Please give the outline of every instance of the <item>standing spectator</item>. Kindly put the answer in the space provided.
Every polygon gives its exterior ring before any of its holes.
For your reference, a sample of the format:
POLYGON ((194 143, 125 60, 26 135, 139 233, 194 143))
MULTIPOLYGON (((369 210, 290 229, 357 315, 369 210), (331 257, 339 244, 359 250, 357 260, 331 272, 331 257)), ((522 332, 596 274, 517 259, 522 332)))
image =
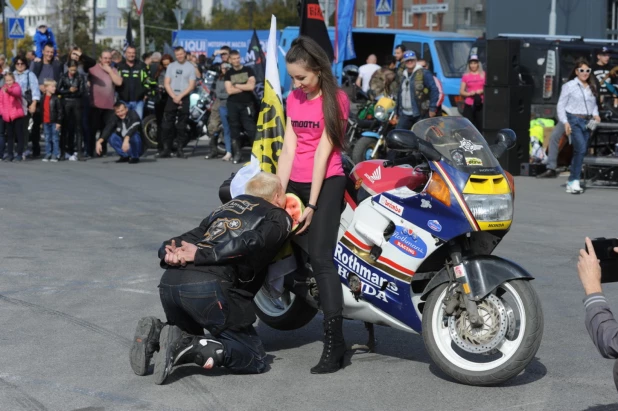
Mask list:
POLYGON ((377 58, 373 53, 367 57, 366 64, 359 67, 359 72, 358 77, 356 83, 357 86, 362 88, 363 92, 367 93, 370 88, 370 81, 373 75, 380 67, 377 63, 377 58))
POLYGON ((144 100, 150 88, 150 82, 146 67, 142 62, 136 60, 136 50, 134 46, 128 46, 125 51, 125 61, 120 63, 118 67, 119 74, 122 78, 122 84, 116 88, 118 95, 120 101, 124 102, 128 109, 136 111, 142 120, 143 118, 144 104, 144 100))
POLYGON ((121 52, 117 50, 113 50, 111 54, 111 63, 110 65, 115 68, 118 68, 119 64, 123 61, 123 58, 121 52))
POLYGON ((27 63, 27 67, 30 67, 32 62, 35 60, 36 56, 33 50, 28 50, 26 53, 26 57, 25 55, 28 65, 27 63))
POLYGON ((41 93, 37 76, 28 69, 27 61, 24 57, 18 56, 15 60, 15 71, 13 72, 15 80, 20 86, 25 107, 24 115, 33 114, 36 110, 37 105, 41 97, 41 93))
MULTIPOLYGON (((221 123, 223 127, 225 148, 226 148, 226 153, 222 160, 225 161, 229 161, 232 157, 232 141, 228 117, 227 103, 228 95, 225 85, 225 74, 232 66, 228 63, 222 63, 220 67, 221 69, 221 74, 215 82, 215 87, 216 99, 212 109, 214 115, 214 110, 216 110, 221 123)), ((218 143, 218 135, 213 132, 211 135, 210 153, 204 157, 207 159, 214 159, 218 157, 217 149, 218 143)), ((218 126, 212 123, 212 130, 218 130, 218 126)), ((211 130, 211 123, 207 129, 211 130)))
MULTIPOLYGON (((97 132, 102 131, 106 124, 112 120, 115 98, 115 87, 122 85, 123 80, 116 69, 111 67, 111 50, 106 50, 102 52, 98 63, 89 70, 89 74, 91 102, 91 108, 90 135, 86 137, 88 142, 87 147, 89 156, 94 156, 94 142, 97 132)), ((105 146, 102 151, 105 153, 105 146)))
POLYGON ((63 110, 60 102, 56 95, 56 81, 47 79, 44 83, 45 93, 43 98, 42 109, 43 125, 46 147, 46 151, 45 156, 42 161, 46 161, 57 162, 60 156, 60 141, 59 132, 61 127, 63 110))
POLYGON ((155 75, 157 72, 162 59, 162 55, 158 52, 153 52, 151 58, 151 63, 149 69, 149 75, 152 79, 157 80, 157 76, 155 75))
MULTIPOLYGON (((54 59, 55 50, 53 45, 47 44, 43 48, 43 58, 39 61, 35 60, 30 67, 30 71, 34 73, 37 77, 39 87, 41 94, 45 93, 44 86, 44 81, 47 79, 52 79, 57 82, 59 81, 62 70, 62 66, 60 62, 54 59)), ((40 138, 42 119, 40 105, 37 104, 36 111, 32 114, 33 122, 32 129, 30 135, 30 139, 32 146, 32 157, 37 159, 40 155, 40 138)))
POLYGON ((61 100, 64 112, 65 126, 62 130, 62 137, 63 143, 61 147, 68 146, 68 152, 72 154, 69 159, 71 161, 84 161, 85 159, 82 154, 83 133, 82 132, 82 105, 83 97, 86 91, 86 80, 78 73, 78 62, 71 59, 68 63, 68 72, 62 75, 58 87, 58 94, 63 98, 61 100), (72 131, 74 136, 74 144, 72 143, 70 131, 72 131))
POLYGON ((4 75, 6 73, 10 71, 10 68, 5 55, 4 54, 0 54, 0 75, 4 75))
POLYGON ((600 122, 596 98, 598 94, 595 83, 592 79, 590 66, 586 60, 578 59, 568 81, 562 87, 557 107, 559 121, 564 124, 566 134, 570 136, 571 143, 573 147, 573 157, 571 163, 570 174, 566 188, 566 193, 579 194, 583 192, 579 182, 582 170, 583 159, 585 155, 590 134, 587 124, 591 119, 600 122))
POLYGON ((110 122, 106 124, 106 126, 96 143, 96 154, 101 155, 103 148, 103 142, 108 141, 120 157, 118 163, 127 162, 131 164, 138 164, 142 151, 142 142, 140 133, 141 125, 140 118, 134 110, 128 110, 126 106, 123 102, 119 102, 114 105, 114 115, 110 122))
POLYGON ((237 50, 230 51, 230 62, 232 66, 226 73, 224 77, 226 90, 229 96, 227 103, 228 116, 232 137, 233 163, 238 164, 241 160, 241 147, 240 140, 241 126, 248 136, 251 145, 255 139, 256 129, 254 111, 255 97, 254 92, 256 81, 253 69, 242 65, 240 54, 237 50))
POLYGON ((46 45, 51 45, 55 56, 57 49, 57 45, 54 34, 50 28, 45 21, 41 21, 37 27, 37 30, 34 35, 35 53, 36 58, 42 59, 44 55, 44 49, 46 45))
POLYGON ((4 84, 0 90, 0 113, 3 118, 8 149, 7 157, 3 158, 3 161, 8 161, 21 162, 23 153, 25 125, 25 114, 22 102, 22 92, 12 73, 6 73, 4 76, 4 84), (17 144, 16 151, 14 154, 14 144, 17 139, 17 144))
POLYGON ((397 128, 402 129, 410 130, 416 122, 428 116, 433 118, 436 114, 437 106, 439 95, 438 89, 433 79, 433 75, 429 71, 422 68, 417 62, 416 54, 412 51, 406 51, 403 56, 402 60, 405 67, 401 80, 397 101, 397 107, 399 118, 397 128))
POLYGON ((599 99, 600 103, 603 103, 605 99, 609 99, 612 93, 609 92, 606 85, 605 80, 608 75, 610 71, 609 62, 610 58, 609 49, 606 47, 602 47, 597 54, 597 61, 592 67, 592 74, 596 80, 598 85, 597 85, 599 92, 599 99))
POLYGON ((404 65, 403 57, 407 49, 403 44, 400 44, 395 47, 394 57, 395 57, 397 61, 396 68, 396 73, 398 78, 402 76, 405 68, 405 63, 404 65))
MULTIPOLYGON (((81 103, 82 101, 82 119, 81 124, 82 134, 83 150, 80 154, 86 159, 85 153, 91 153, 93 150, 91 143, 88 137, 90 134, 90 112, 91 102, 88 84, 88 71, 98 63, 95 59, 84 54, 83 53, 80 47, 74 46, 69 56, 69 60, 73 60, 77 62, 78 66, 78 72, 83 79, 85 88, 82 94, 81 103)), ((68 65, 65 65, 65 74, 68 70, 68 65)))
POLYGON ((187 158, 183 152, 183 148, 186 142, 186 124, 189 113, 189 95, 194 90, 196 81, 195 72, 195 67, 186 60, 186 53, 183 47, 176 47, 174 50, 176 61, 168 65, 166 72, 165 79, 165 88, 168 95, 168 99, 164 111, 162 128, 163 138, 163 151, 160 155, 161 158, 170 158, 174 135, 173 130, 176 129, 177 157, 185 159, 187 158))
POLYGON ((436 113, 437 117, 442 115, 442 111, 441 107, 443 103, 445 96, 443 91, 443 87, 441 82, 431 68, 429 64, 426 60, 422 59, 418 61, 419 65, 432 73, 434 81, 438 89, 439 96, 438 99, 436 113))
POLYGON ((482 119, 484 96, 485 74, 477 55, 471 55, 469 59, 467 71, 462 77, 460 88, 460 95, 465 98, 464 104, 463 116, 470 120, 478 130, 482 130, 483 124, 483 117, 482 119))
POLYGON ((218 50, 214 51, 213 55, 210 60, 211 68, 216 71, 220 71, 220 65, 223 63, 229 63, 229 60, 231 49, 229 46, 223 46, 218 50))
POLYGON ((157 89, 158 97, 155 104, 155 113, 157 125, 157 133, 158 151, 162 152, 163 148, 162 135, 162 123, 164 111, 168 99, 168 95, 165 88, 165 77, 167 68, 174 59, 168 54, 163 55, 157 70, 153 78, 157 81, 158 91, 157 89))

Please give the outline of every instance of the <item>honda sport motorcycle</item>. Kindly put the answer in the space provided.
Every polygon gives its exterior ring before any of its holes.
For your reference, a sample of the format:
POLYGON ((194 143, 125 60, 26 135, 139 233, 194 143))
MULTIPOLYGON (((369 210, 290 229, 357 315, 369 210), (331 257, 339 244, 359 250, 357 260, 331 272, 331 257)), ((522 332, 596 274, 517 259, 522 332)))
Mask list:
MULTIPOLYGON (((497 158, 515 144, 515 133, 507 128, 497 134, 497 143, 490 148, 476 129, 467 119, 459 117, 440 117, 417 122, 412 131, 394 130, 386 138, 387 147, 402 156, 391 161, 370 160, 346 169, 349 180, 342 211, 334 259, 343 290, 344 301, 343 316, 348 319, 364 321, 371 332, 372 324, 388 326, 407 332, 421 333, 427 350, 433 361, 447 374, 461 383, 480 386, 499 384, 519 374, 532 360, 540 345, 543 331, 543 316, 540 301, 531 285, 532 275, 515 263, 491 254, 512 225, 515 189, 512 176, 500 167, 497 158)), ((278 289, 271 275, 254 300, 255 310, 262 321, 276 330, 290 330, 305 326, 319 310, 319 298, 308 255, 307 236, 297 236, 293 241, 296 270, 284 276, 278 289)))

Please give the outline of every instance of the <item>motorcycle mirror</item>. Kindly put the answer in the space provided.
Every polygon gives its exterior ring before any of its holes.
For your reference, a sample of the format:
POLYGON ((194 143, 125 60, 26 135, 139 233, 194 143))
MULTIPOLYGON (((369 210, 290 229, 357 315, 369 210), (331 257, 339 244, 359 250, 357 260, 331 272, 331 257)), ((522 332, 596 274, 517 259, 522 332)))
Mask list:
POLYGON ((500 144, 504 145, 507 150, 509 150, 515 147, 517 139, 516 133, 513 130, 504 128, 500 130, 497 134, 496 139, 496 144, 500 144))
POLYGON ((441 160, 441 154, 434 148, 432 144, 424 140, 421 140, 414 132, 406 130, 394 129, 386 136, 386 144, 389 149, 404 152, 410 152, 417 151, 424 155, 429 161, 437 161, 441 160))

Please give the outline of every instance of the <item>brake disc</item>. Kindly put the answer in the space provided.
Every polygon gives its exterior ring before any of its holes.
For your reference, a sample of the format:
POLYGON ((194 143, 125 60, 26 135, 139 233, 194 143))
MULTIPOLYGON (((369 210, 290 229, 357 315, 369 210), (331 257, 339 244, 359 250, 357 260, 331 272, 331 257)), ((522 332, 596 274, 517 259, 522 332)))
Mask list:
POLYGON ((493 294, 491 294, 477 305, 478 313, 483 322, 482 326, 477 328, 473 327, 468 318, 468 312, 463 312, 457 319, 453 316, 449 317, 448 324, 450 336, 457 346, 468 352, 476 354, 481 354, 489 352, 496 348, 505 339, 509 326, 509 317, 506 309, 501 300, 493 294))

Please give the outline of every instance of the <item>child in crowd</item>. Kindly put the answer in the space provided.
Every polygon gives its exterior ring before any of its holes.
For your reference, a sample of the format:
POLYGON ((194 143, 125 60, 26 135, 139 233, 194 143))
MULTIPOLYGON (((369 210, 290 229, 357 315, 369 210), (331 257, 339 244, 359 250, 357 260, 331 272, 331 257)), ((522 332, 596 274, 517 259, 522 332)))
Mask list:
POLYGON ((49 79, 44 81, 45 94, 42 105, 43 125, 46 147, 46 153, 43 162, 57 162, 60 156, 60 142, 59 131, 61 126, 63 110, 62 106, 56 95, 56 81, 49 79))
POLYGON ((22 104, 22 99, 21 88, 15 80, 13 73, 6 73, 4 76, 4 84, 0 90, 0 113, 3 119, 5 127, 5 134, 8 152, 6 157, 3 157, 3 161, 13 161, 18 162, 22 160, 24 142, 25 122, 25 113, 22 104), (14 157, 14 143, 17 138, 17 143, 16 154, 14 157))
POLYGON ((52 45, 56 54, 57 50, 57 46, 56 42, 55 37, 50 27, 48 27, 46 21, 41 21, 38 26, 34 38, 35 50, 35 54, 37 58, 42 59, 43 55, 43 48, 48 44, 52 45))

